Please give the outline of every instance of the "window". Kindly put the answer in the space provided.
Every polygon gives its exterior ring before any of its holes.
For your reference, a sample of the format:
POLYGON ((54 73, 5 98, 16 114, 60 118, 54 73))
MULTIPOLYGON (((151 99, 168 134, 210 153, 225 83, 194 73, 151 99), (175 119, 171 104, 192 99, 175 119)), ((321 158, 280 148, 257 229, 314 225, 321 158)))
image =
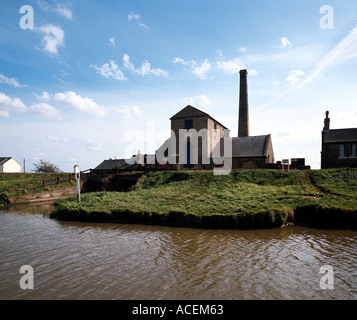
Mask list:
POLYGON ((191 119, 189 120, 185 120, 185 129, 192 129, 193 127, 193 120, 191 119))
POLYGON ((189 142, 187 142, 186 149, 186 166, 189 167, 191 166, 191 143, 189 142))
POLYGON ((357 157, 357 144, 353 144, 354 143, 350 144, 340 144, 339 147, 339 158, 343 158, 350 157, 354 158, 357 157))
POLYGON ((217 125, 218 124, 214 123, 214 129, 217 129, 217 125))

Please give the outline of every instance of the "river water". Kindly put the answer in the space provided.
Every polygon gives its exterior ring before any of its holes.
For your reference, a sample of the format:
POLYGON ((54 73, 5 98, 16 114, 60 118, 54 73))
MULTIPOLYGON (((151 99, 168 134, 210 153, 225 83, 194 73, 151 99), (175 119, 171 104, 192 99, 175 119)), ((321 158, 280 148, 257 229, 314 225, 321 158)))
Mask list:
POLYGON ((137 225, 106 224, 61 222, 47 218, 52 207, 44 206, 12 208, 9 212, 0 211, 0 299, 130 299, 146 300, 167 299, 192 300, 211 299, 219 300, 284 299, 336 299, 357 300, 357 231, 337 230, 319 230, 294 226, 268 230, 243 231, 227 230, 208 230, 137 225), (34 274, 33 289, 21 290, 20 279, 30 274, 20 272, 20 268, 25 265, 32 266, 34 274), (331 266, 331 270, 320 273, 321 266, 331 266))

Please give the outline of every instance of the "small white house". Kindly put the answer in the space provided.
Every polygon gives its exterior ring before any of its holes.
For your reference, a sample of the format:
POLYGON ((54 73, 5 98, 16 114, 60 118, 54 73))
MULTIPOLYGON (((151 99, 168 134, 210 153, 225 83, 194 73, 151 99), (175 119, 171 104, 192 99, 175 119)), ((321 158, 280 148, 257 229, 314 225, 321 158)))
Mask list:
POLYGON ((0 157, 0 173, 21 173, 21 166, 16 160, 11 157, 0 157))

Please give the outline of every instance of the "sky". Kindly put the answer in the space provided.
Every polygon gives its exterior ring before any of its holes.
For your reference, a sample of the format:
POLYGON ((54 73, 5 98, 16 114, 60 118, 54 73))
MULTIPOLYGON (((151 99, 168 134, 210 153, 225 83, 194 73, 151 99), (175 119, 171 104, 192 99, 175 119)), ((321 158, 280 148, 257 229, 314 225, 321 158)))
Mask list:
POLYGON ((106 159, 126 158, 138 152, 152 154, 170 135, 170 118, 189 104, 207 113, 231 130, 231 136, 237 136, 238 118, 239 70, 247 68, 250 117, 250 135, 271 134, 276 161, 303 157, 312 169, 320 169, 321 134, 325 112, 329 109, 332 129, 357 127, 357 4, 356 0, 204 0, 119 0, 72 0, 60 1, 28 0, 0 1, 0 157, 14 157, 22 165, 25 158, 27 173, 41 160, 50 161, 66 172, 72 172, 75 164, 82 170, 94 168, 106 159))

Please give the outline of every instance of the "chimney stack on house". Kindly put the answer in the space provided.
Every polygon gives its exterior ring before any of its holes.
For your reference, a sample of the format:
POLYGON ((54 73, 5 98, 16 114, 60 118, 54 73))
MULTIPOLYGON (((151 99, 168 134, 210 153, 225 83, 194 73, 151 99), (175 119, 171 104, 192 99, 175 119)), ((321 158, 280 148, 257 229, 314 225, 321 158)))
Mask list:
POLYGON ((240 70, 240 84, 239 105, 239 110, 238 131, 238 137, 245 137, 249 136, 249 116, 248 95, 248 91, 247 78, 248 72, 244 69, 245 70, 240 70))
POLYGON ((330 130, 330 124, 329 111, 326 111, 326 117, 324 121, 324 126, 323 130, 325 131, 330 130))

